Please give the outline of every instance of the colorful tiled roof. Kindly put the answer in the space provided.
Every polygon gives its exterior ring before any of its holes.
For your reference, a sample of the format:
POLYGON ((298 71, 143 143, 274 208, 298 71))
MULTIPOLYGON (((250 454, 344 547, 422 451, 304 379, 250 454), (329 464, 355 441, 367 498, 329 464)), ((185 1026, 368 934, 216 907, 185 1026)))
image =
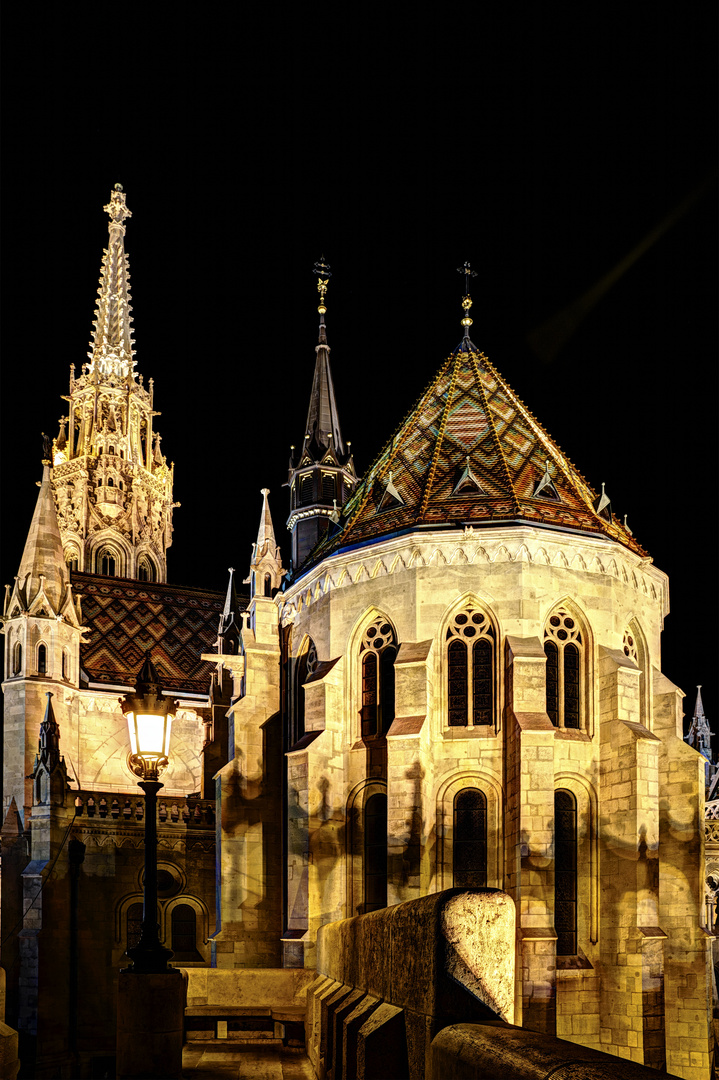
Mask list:
POLYGON ((339 529, 322 541, 311 557, 312 563, 336 549, 414 527, 480 526, 503 521, 517 521, 606 535, 641 555, 647 554, 611 512, 485 356, 466 336, 391 438, 343 508, 339 529))
MULTIPOLYGON (((223 593, 194 588, 73 572, 72 581, 75 594, 81 598, 83 624, 91 630, 81 648, 81 665, 91 682, 133 686, 148 648, 161 677, 165 691, 207 694, 214 665, 200 659, 200 655, 214 650, 225 598, 223 593)), ((246 606, 247 598, 240 598, 241 609, 246 606)))

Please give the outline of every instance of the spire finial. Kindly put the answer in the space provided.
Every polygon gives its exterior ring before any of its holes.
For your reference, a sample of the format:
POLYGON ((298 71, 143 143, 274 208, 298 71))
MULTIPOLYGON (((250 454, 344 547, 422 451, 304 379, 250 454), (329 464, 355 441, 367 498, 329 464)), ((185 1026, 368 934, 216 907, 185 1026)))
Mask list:
POLYGON ((329 265, 325 263, 323 254, 320 260, 314 264, 314 272, 318 277, 317 289, 320 296, 320 303, 318 307, 319 314, 323 317, 326 312, 325 298, 330 277, 332 276, 329 265))
POLYGON ((469 328, 474 321, 469 317, 469 311, 472 305, 470 293, 470 284, 471 278, 477 276, 476 272, 472 270, 469 262, 465 261, 463 265, 456 270, 465 276, 465 294, 461 302, 464 314, 461 324, 464 328, 464 337, 469 339, 469 328))

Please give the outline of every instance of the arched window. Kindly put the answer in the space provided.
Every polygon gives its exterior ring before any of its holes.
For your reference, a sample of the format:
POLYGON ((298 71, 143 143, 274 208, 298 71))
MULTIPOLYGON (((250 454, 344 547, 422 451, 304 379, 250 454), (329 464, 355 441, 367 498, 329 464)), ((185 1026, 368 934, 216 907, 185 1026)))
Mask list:
POLYGON ((109 487, 113 487, 114 485, 114 481, 112 477, 107 478, 107 486, 109 487))
POLYGON ((364 822, 364 913, 387 907, 387 798, 385 794, 377 793, 369 797, 365 805, 364 822))
POLYGON ((272 590, 271 581, 271 576, 269 573, 265 573, 264 578, 264 597, 271 597, 272 590))
POLYGON ((550 616, 545 632, 544 649, 547 658, 546 669, 546 711, 555 727, 577 729, 582 726, 582 662, 584 646, 583 638, 576 620, 565 610, 559 610, 550 616))
POLYGON ((13 674, 18 675, 22 669, 22 644, 18 642, 15 644, 13 654, 13 674))
POLYGON ((487 803, 484 794, 476 788, 466 788, 457 793, 454 800, 453 845, 453 887, 482 888, 487 885, 487 803))
POLYGON ((143 905, 140 901, 130 905, 127 910, 127 949, 136 947, 139 943, 142 929, 143 909, 143 905))
POLYGON ((296 667, 295 700, 295 721, 292 744, 302 738, 305 733, 305 694, 304 685, 315 670, 317 663, 317 653, 314 642, 310 639, 306 648, 298 659, 296 667))
POLYGON ((137 575, 139 580, 151 582, 155 580, 154 566, 148 558, 143 556, 138 562, 138 571, 137 575))
POLYGON ((577 955, 577 806, 575 796, 567 790, 557 790, 555 795, 555 928, 557 935, 556 952, 558 956, 577 955))
POLYGON ((39 644, 37 651, 37 669, 39 674, 47 674, 47 650, 45 644, 39 644))
POLYGON ((378 616, 365 631, 360 648, 362 697, 361 718, 363 738, 386 734, 394 719, 395 701, 394 663, 397 653, 396 637, 393 628, 383 616, 378 616))
POLYGON ((469 725, 493 725, 495 718, 495 632, 488 617, 474 606, 470 605, 454 616, 447 631, 448 725, 455 727, 465 727, 469 725))
POLYGON ((196 911, 190 904, 178 904, 171 911, 171 947, 174 953, 174 960, 178 962, 186 962, 201 961, 202 957, 197 948, 196 935, 196 911))
POLYGON ((62 654, 62 677, 65 681, 69 679, 69 655, 67 649, 63 649, 62 654))
POLYGON ((116 576, 117 572, 115 555, 108 549, 104 549, 98 554, 96 564, 97 568, 97 572, 104 576, 116 576))
POLYGON ((79 567, 79 562, 77 553, 71 551, 67 553, 66 560, 67 565, 71 571, 78 571, 79 567))

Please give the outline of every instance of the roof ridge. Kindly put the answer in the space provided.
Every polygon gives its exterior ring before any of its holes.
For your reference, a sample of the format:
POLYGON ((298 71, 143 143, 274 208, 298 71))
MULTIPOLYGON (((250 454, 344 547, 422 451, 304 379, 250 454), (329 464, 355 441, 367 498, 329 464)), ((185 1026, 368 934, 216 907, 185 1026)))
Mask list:
POLYGON ((475 369, 477 382, 480 394, 499 459, 502 464, 515 513, 519 513, 520 509, 509 468, 494 421, 491 414, 491 410, 482 380, 477 358, 488 359, 483 352, 478 353, 475 348, 470 354, 470 359, 475 369))
POLYGON ((458 350, 455 350, 453 358, 452 373, 447 394, 447 399, 443 411, 436 439, 430 467, 427 473, 424 490, 417 515, 417 518, 421 520, 427 508, 438 460, 444 437, 449 410, 454 392, 456 387, 458 367, 458 350))

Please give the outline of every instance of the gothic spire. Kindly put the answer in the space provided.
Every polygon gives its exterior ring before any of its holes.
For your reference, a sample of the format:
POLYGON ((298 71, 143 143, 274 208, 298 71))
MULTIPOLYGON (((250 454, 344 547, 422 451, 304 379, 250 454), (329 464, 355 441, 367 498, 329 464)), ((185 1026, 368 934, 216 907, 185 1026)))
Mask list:
POLYGON ((69 577, 64 555, 52 486, 52 473, 49 461, 46 456, 43 460, 43 475, 33 516, 20 564, 15 591, 20 594, 22 608, 26 610, 35 606, 34 600, 39 597, 39 608, 43 607, 43 599, 47 601, 48 615, 59 615, 67 596, 69 577))
POLYGON ((701 695, 701 685, 698 685, 695 706, 692 720, 689 731, 685 740, 706 759, 707 764, 705 767, 707 787, 715 771, 712 760, 711 739, 712 733, 705 715, 701 695))
POLYGON ((263 488, 261 492, 263 496, 263 504, 258 532, 257 541, 253 546, 249 577, 244 581, 251 584, 250 598, 256 595, 272 596, 272 591, 279 588, 285 571, 282 567, 281 553, 276 541, 268 501, 269 489, 263 488))
POLYGON ((325 300, 331 271, 323 259, 316 263, 314 271, 318 279, 320 325, 310 402, 301 446, 297 449, 293 446, 289 464, 290 514, 287 525, 292 534, 292 566, 295 570, 301 565, 312 548, 332 523, 337 521, 337 507, 343 505, 356 482, 350 442, 345 443, 342 437, 331 371, 324 318, 327 311, 325 300))
POLYGON ((311 453, 315 460, 319 460, 327 450, 333 451, 338 460, 347 456, 346 448, 342 439, 329 359, 330 350, 328 345, 324 317, 327 311, 325 298, 331 273, 328 265, 322 260, 315 264, 314 273, 318 275, 318 291, 320 295, 318 310, 320 317, 318 344, 315 348, 316 354, 315 368, 305 430, 305 440, 303 449, 311 453))
POLYGON ((131 212, 126 206, 126 197, 120 184, 116 184, 110 196, 110 202, 103 208, 110 216, 108 248, 103 252, 98 300, 89 355, 91 362, 88 372, 98 380, 112 376, 116 378, 133 378, 135 365, 131 322, 129 259, 124 250, 125 219, 131 217, 131 212))

